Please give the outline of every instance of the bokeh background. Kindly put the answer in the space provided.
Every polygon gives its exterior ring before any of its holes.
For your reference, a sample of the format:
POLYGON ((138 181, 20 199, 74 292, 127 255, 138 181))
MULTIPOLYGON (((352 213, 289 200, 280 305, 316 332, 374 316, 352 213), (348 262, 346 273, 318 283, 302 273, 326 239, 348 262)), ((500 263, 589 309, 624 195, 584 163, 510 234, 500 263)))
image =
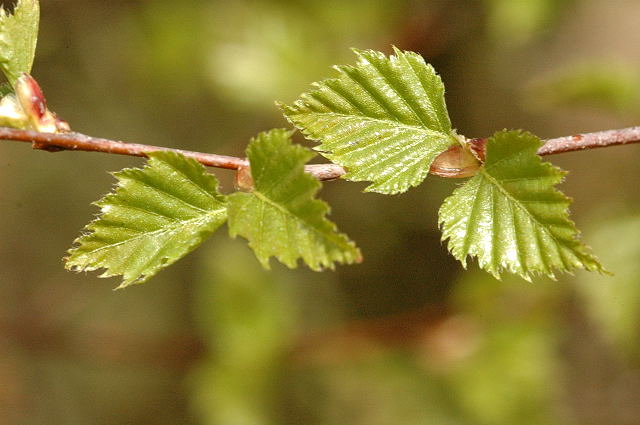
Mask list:
MULTIPOLYGON (((325 184, 320 196, 333 206, 331 218, 362 247, 365 263, 322 273, 288 269, 274 263, 271 273, 262 270, 243 240, 229 240, 225 228, 196 251, 146 284, 112 292, 118 281, 64 271, 61 258, 81 229, 98 210, 89 204, 110 190, 114 180, 107 172, 144 163, 139 159, 88 153, 31 151, 26 144, 0 142, 0 424, 402 425, 407 424, 531 425, 558 424, 638 424, 640 416, 640 145, 560 155, 548 159, 571 172, 561 188, 576 200, 571 209, 585 240, 615 275, 611 277, 581 272, 531 284, 515 277, 497 281, 472 266, 466 271, 448 255, 437 228, 437 208, 457 182, 431 177, 420 187, 396 197, 360 193, 365 185, 340 181, 325 184)), ((451 119, 461 134, 476 138, 504 128, 526 128, 543 138, 640 124, 640 3, 636 0, 350 0, 233 0, 43 0, 40 38, 34 71, 52 107, 79 132, 116 139, 241 156, 249 138, 264 129, 287 126, 272 101, 293 101, 312 81, 333 75, 330 65, 355 61, 350 46, 390 51, 392 45, 421 53, 442 74, 451 119)), ((216 170, 226 191, 232 190, 231 172, 216 170)))

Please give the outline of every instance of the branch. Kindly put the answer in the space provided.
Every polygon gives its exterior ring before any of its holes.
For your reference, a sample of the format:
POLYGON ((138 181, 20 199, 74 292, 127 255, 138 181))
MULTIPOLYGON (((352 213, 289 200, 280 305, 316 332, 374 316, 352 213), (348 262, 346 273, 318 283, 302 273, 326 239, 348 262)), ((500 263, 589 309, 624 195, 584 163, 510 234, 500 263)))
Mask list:
MULTIPOLYGON (((99 152, 132 156, 146 157, 146 153, 157 151, 174 151, 196 160, 206 166, 235 170, 248 166, 248 161, 243 158, 207 153, 196 152, 149 145, 137 144, 92 137, 79 133, 72 132, 66 133, 45 133, 27 130, 22 130, 4 127, 0 127, 0 140, 24 142, 32 143, 32 148, 54 152, 69 150, 99 152)), ((631 127, 627 128, 575 135, 545 140, 545 144, 538 150, 538 155, 547 155, 626 144, 640 143, 640 127, 631 127)), ((306 171, 320 180, 331 180, 339 178, 346 173, 345 169, 338 165, 332 164, 314 164, 306 166, 306 171)), ((440 158, 447 154, 456 153, 460 147, 454 146, 437 158, 431 166, 430 173, 444 177, 456 178, 469 176, 469 171, 464 169, 448 168, 442 168, 440 158)), ((478 158, 483 159, 487 138, 470 139, 471 148, 478 158)))
MULTIPOLYGON (((538 155, 543 156, 604 147, 627 144, 640 143, 640 126, 620 129, 581 134, 549 139, 546 140, 544 145, 537 151, 538 155)), ((470 140, 471 150, 483 161, 487 138, 484 138, 470 140)))
POLYGON ((32 143, 32 148, 54 152, 69 150, 99 152, 122 155, 146 157, 146 153, 157 151, 174 151, 196 160, 206 166, 236 170, 241 166, 249 165, 245 159, 221 155, 204 153, 147 145, 91 137, 80 133, 71 132, 65 133, 44 133, 28 130, 22 130, 4 127, 0 127, 0 140, 7 140, 32 143))
POLYGON ((549 155, 582 150, 636 143, 640 143, 640 127, 630 127, 628 128, 581 134, 551 139, 547 140, 545 144, 538 150, 538 155, 549 155))

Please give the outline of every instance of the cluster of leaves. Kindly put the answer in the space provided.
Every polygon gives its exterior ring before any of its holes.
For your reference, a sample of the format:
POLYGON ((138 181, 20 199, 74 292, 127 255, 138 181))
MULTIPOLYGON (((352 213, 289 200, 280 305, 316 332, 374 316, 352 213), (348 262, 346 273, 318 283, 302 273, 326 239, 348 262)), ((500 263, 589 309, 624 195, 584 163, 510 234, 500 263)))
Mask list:
POLYGON ((67 267, 78 270, 106 269, 102 277, 123 275, 121 287, 144 282, 161 269, 173 263, 197 247, 228 219, 230 235, 245 237, 265 267, 269 267, 269 257, 274 256, 290 267, 295 267, 298 257, 314 270, 334 267, 334 262, 349 263, 360 261, 360 252, 346 236, 338 233, 334 224, 325 218, 328 208, 325 203, 313 198, 321 184, 304 171, 304 165, 312 155, 303 148, 292 144, 287 130, 274 130, 260 134, 252 140, 247 151, 254 181, 254 189, 249 192, 239 192, 226 196, 219 192, 217 179, 196 161, 172 152, 150 152, 147 166, 142 169, 127 169, 114 174, 118 181, 115 191, 96 203, 101 209, 101 215, 86 227, 89 233, 79 238, 67 259, 67 267))
MULTIPOLYGON (((77 239, 66 260, 67 267, 74 270, 104 270, 103 276, 123 276, 121 287, 143 282, 196 248, 228 219, 229 234, 246 238, 262 264, 268 268, 270 256, 293 268, 301 260, 314 271, 339 264, 360 262, 360 250, 326 218, 329 206, 314 197, 322 185, 303 170, 305 164, 315 155, 304 147, 292 144, 290 131, 277 129, 259 134, 250 142, 247 153, 250 164, 250 186, 230 195, 219 193, 217 179, 198 163, 177 153, 161 152, 150 153, 147 165, 141 169, 126 169, 114 174, 118 182, 114 191, 96 203, 102 214, 85 228, 87 233, 77 239)), ((455 145, 468 152, 467 141, 453 131, 444 100, 444 85, 434 70, 419 54, 397 50, 390 57, 376 51, 355 51, 359 62, 354 66, 337 66, 338 77, 321 81, 291 105, 279 104, 286 118, 308 138, 320 142, 316 151, 347 170, 346 180, 372 182, 365 190, 385 194, 399 194, 423 183, 436 156, 455 145)), ((451 253, 465 265, 467 256, 477 257, 480 266, 498 278, 505 270, 529 279, 537 273, 553 277, 556 272, 579 268, 602 271, 602 267, 578 238, 578 231, 568 217, 569 199, 553 187, 563 179, 564 172, 542 161, 535 153, 543 141, 523 131, 500 131, 487 141, 485 161, 477 173, 445 200, 438 218, 451 253)), ((18 74, 30 71, 37 30, 38 4, 36 0, 21 0, 12 15, 1 12, 0 66, 12 84, 18 74)))

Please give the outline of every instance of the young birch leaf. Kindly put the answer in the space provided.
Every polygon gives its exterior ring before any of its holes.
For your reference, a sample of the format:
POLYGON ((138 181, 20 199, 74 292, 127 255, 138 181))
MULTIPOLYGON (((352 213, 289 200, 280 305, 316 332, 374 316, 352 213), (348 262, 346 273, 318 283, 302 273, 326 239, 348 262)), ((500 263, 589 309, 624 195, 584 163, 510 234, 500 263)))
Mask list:
POLYGON ((260 134, 251 141, 247 150, 254 186, 250 193, 237 192, 229 196, 229 229, 232 237, 239 235, 249 240, 249 244, 265 268, 269 268, 269 257, 274 256, 290 268, 295 268, 300 257, 311 269, 334 268, 334 263, 350 263, 359 262, 361 258, 360 251, 344 234, 338 233, 335 224, 324 218, 330 209, 325 202, 313 198, 322 184, 304 171, 304 165, 315 155, 301 146, 291 144, 289 131, 277 129, 260 134))
POLYGON ((388 194, 400 193, 420 184, 428 174, 430 165, 437 155, 457 142, 446 109, 443 83, 432 67, 418 54, 394 49, 395 55, 387 57, 382 53, 374 51, 355 51, 358 57, 357 66, 337 66, 338 78, 325 80, 314 84, 314 90, 304 94, 290 106, 280 105, 288 119, 308 137, 322 142, 316 149, 332 161, 346 168, 348 172, 344 178, 354 181, 369 181, 374 182, 364 190, 388 194))
POLYGON ((35 54, 39 22, 39 2, 36 0, 18 0, 17 4, 15 5, 13 15, 0 6, 0 67, 12 86, 14 85, 19 76, 23 73, 30 73, 35 54))
POLYGON ((95 204, 101 208, 101 215, 85 227, 90 233, 78 238, 66 261, 66 268, 78 271, 106 270, 100 277, 122 276, 123 280, 119 288, 145 282, 163 268, 172 264, 196 248, 221 225, 225 222, 227 215, 225 197, 219 193, 217 179, 206 171, 204 167, 194 160, 173 152, 156 152, 148 154, 148 163, 143 169, 126 169, 114 174, 118 181, 115 192, 109 194, 95 204))
POLYGON ((570 219, 568 208, 571 200, 553 187, 564 179, 565 172, 544 161, 535 153, 542 144, 540 139, 529 133, 517 131, 501 131, 487 141, 486 162, 477 175, 456 190, 444 203, 439 212, 439 221, 443 231, 443 240, 448 239, 449 250, 466 267, 467 255, 478 257, 479 266, 498 278, 503 270, 515 273, 528 280, 537 272, 555 279, 555 270, 566 272, 576 268, 604 272, 603 266, 578 239, 579 233, 570 219))

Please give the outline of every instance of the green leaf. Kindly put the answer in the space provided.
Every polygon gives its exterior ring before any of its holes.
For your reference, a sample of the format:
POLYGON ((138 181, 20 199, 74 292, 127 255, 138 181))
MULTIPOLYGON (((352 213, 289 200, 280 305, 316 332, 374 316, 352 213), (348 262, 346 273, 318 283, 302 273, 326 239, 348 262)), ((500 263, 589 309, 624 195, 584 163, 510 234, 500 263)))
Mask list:
POLYGON ((142 169, 126 169, 114 174, 118 181, 115 191, 94 204, 101 208, 101 215, 85 227, 89 233, 78 238, 66 261, 66 268, 78 271, 106 270, 100 277, 123 276, 123 280, 119 288, 145 282, 163 268, 172 264, 193 250, 225 222, 227 214, 225 197, 219 193, 217 179, 206 171, 204 167, 194 160, 173 152, 155 152, 149 154, 148 164, 142 169))
POLYGON ((12 86, 14 85, 19 76, 23 73, 30 73, 34 59, 37 40, 39 21, 39 2, 36 0, 18 0, 14 10, 13 14, 7 12, 4 8, 0 6, 0 67, 12 86))
POLYGON ((288 119, 308 137, 322 142, 317 148, 325 157, 346 168, 348 172, 344 178, 354 181, 373 181, 365 190, 388 194, 400 193, 420 184, 427 175, 432 162, 438 154, 457 142, 457 138, 452 130, 444 99, 444 85, 432 67, 418 54, 394 49, 396 55, 388 57, 377 51, 355 51, 359 60, 356 66, 336 66, 339 77, 314 84, 315 90, 304 94, 292 106, 280 105, 288 119))
POLYGON ((311 269, 334 268, 334 263, 350 263, 359 262, 361 258, 360 252, 346 235, 337 232, 336 225, 324 217, 329 211, 327 203, 313 198, 322 184, 304 171, 304 164, 315 155, 300 145, 292 145, 289 131, 278 129, 260 134, 252 140, 247 150, 254 186, 250 193, 237 192, 229 196, 229 229, 232 237, 240 235, 249 240, 249 244, 265 268, 269 268, 269 257, 274 256, 288 267, 295 268, 300 257, 311 269))
POLYGON ((477 174, 446 199, 439 212, 439 221, 443 231, 443 240, 449 239, 449 248, 453 255, 466 266, 467 255, 478 257, 479 266, 498 278, 503 270, 518 274, 528 281, 536 273, 555 278, 554 270, 565 271, 581 268, 591 271, 605 271, 600 263, 578 239, 579 233, 569 218, 568 207, 571 201, 553 186, 562 181, 565 174, 562 170, 542 161, 536 152, 543 143, 540 139, 529 133, 517 131, 501 131, 488 140, 485 165, 477 174))

